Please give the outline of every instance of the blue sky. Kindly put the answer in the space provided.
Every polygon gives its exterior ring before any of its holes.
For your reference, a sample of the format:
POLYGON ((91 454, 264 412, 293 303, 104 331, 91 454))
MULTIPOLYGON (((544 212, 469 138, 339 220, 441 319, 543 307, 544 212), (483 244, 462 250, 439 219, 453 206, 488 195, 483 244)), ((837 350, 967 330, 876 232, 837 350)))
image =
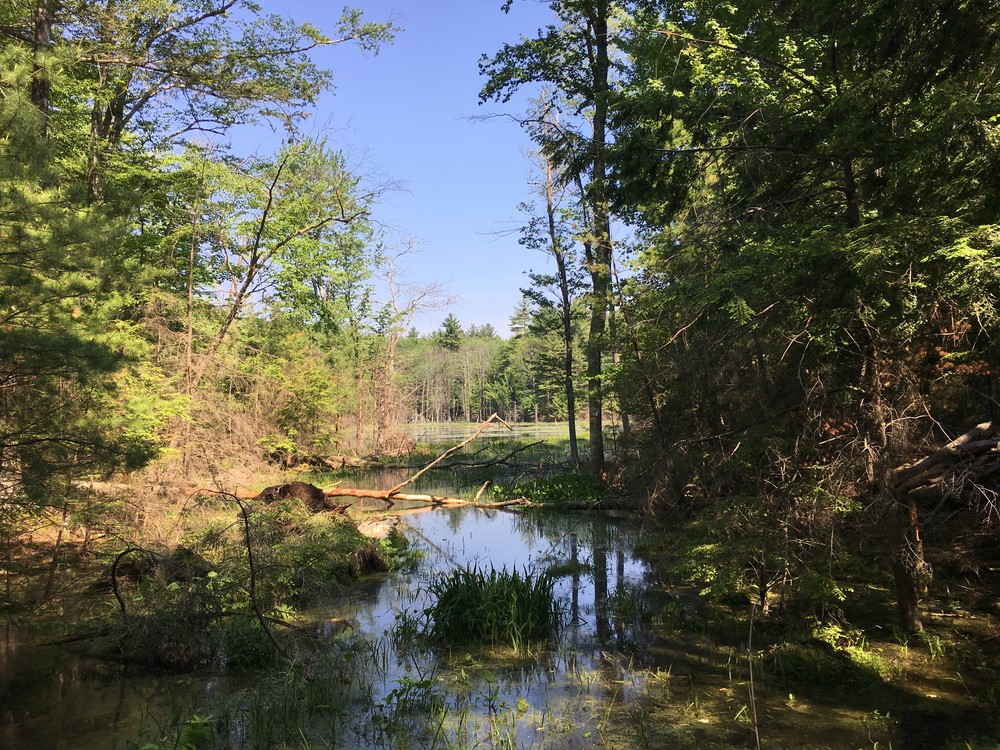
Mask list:
MULTIPOLYGON (((406 280, 415 284, 440 283, 454 301, 413 321, 423 333, 435 330, 448 312, 453 312, 464 326, 490 324, 502 335, 508 334, 508 319, 520 297, 527 269, 543 270, 548 261, 541 253, 521 248, 511 230, 522 219, 516 205, 530 198, 528 150, 530 145, 520 128, 508 118, 478 123, 467 118, 496 113, 518 114, 524 103, 478 105, 482 82, 477 65, 480 55, 495 53, 505 42, 516 43, 522 35, 531 37, 552 18, 546 4, 535 0, 516 0, 509 15, 500 10, 502 0, 358 0, 350 5, 363 9, 367 20, 393 19, 403 30, 376 56, 361 54, 354 46, 341 45, 319 51, 316 61, 333 71, 335 91, 322 99, 313 122, 361 173, 370 174, 370 181, 396 181, 401 188, 382 197, 374 217, 388 228, 390 243, 402 243, 411 237, 418 245, 403 261, 406 280)), ((298 0, 265 0, 264 10, 311 22, 332 35, 342 4, 298 0)))

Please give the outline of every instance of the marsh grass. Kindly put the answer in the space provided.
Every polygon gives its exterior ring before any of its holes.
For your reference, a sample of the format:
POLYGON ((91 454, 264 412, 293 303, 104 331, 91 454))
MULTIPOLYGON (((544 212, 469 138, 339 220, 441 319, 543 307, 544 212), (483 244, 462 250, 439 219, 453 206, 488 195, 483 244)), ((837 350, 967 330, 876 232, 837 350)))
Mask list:
POLYGON ((504 500, 524 497, 532 502, 558 505, 569 503, 596 503, 604 498, 605 488, 600 484, 593 481, 590 477, 580 474, 562 474, 528 481, 497 483, 492 489, 492 497, 497 500, 504 500))
POLYGON ((625 624, 647 621, 652 616, 652 610, 646 600, 641 589, 624 584, 618 586, 608 598, 605 605, 609 614, 617 620, 625 624))
POLYGON ((467 643, 507 644, 517 649, 532 641, 553 639, 559 631, 560 613, 554 597, 552 577, 544 573, 535 575, 525 572, 492 569, 488 572, 475 568, 457 570, 446 577, 433 582, 428 586, 435 603, 428 609, 428 634, 433 641, 446 644, 467 643))

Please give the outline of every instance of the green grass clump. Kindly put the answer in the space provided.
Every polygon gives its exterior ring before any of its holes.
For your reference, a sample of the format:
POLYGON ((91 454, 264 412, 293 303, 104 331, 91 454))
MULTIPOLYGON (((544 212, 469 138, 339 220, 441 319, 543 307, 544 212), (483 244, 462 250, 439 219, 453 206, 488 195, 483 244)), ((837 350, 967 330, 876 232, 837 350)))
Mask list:
POLYGON ((546 574, 534 575, 524 572, 491 569, 487 572, 475 568, 457 570, 450 575, 431 584, 430 591, 437 601, 427 610, 429 635, 434 640, 447 644, 477 642, 494 645, 507 644, 516 649, 529 642, 553 638, 558 631, 559 613, 553 594, 553 578, 546 574))
POLYGON ((597 502, 604 498, 605 488, 587 476, 579 474, 567 474, 517 483, 502 483, 495 485, 492 491, 493 497, 498 500, 514 499, 523 497, 534 503, 544 503, 555 504, 577 502, 597 502))

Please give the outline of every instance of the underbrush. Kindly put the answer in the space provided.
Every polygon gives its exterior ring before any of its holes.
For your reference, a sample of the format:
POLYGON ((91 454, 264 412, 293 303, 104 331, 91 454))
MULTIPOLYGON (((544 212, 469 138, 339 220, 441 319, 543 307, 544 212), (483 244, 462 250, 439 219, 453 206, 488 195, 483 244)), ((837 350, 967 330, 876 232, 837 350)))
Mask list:
POLYGON ((309 513, 299 502, 291 500, 260 506, 252 504, 235 518, 221 515, 184 536, 182 544, 170 549, 148 550, 135 545, 119 551, 112 549, 105 552, 113 562, 93 588, 107 593, 106 606, 98 618, 109 623, 106 652, 126 662, 176 670, 187 670, 212 665, 245 668, 267 667, 288 658, 297 645, 295 621, 296 609, 336 593, 360 574, 387 571, 397 551, 389 545, 365 537, 344 517, 309 513))

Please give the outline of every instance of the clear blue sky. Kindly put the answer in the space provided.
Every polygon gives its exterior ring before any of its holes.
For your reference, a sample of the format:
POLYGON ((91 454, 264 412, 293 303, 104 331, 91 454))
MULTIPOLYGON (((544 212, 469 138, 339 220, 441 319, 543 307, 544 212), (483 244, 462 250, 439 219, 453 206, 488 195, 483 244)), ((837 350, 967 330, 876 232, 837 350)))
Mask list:
MULTIPOLYGON (((364 10, 366 21, 392 19, 403 30, 376 56, 362 54, 353 46, 341 45, 319 51, 316 61, 333 71, 335 90, 322 100, 315 116, 315 128, 329 131, 331 140, 360 171, 398 183, 401 189, 382 198, 374 216, 390 230, 390 243, 412 238, 420 244, 404 261, 406 280, 416 283, 440 282, 455 301, 414 321, 423 333, 436 329, 447 313, 452 311, 464 326, 489 324, 507 336, 509 317, 519 299, 527 269, 543 270, 549 261, 540 253, 521 249, 514 234, 499 236, 522 220, 516 204, 529 198, 528 140, 513 120, 471 121, 467 118, 493 113, 518 114, 524 103, 478 105, 478 94, 483 82, 477 64, 481 54, 494 54, 505 42, 516 43, 522 35, 531 37, 552 19, 546 4, 537 0, 516 0, 509 15, 500 10, 502 0, 344 0, 364 10)), ((332 35, 342 3, 327 4, 321 0, 264 0, 264 10, 311 22, 332 35)))

